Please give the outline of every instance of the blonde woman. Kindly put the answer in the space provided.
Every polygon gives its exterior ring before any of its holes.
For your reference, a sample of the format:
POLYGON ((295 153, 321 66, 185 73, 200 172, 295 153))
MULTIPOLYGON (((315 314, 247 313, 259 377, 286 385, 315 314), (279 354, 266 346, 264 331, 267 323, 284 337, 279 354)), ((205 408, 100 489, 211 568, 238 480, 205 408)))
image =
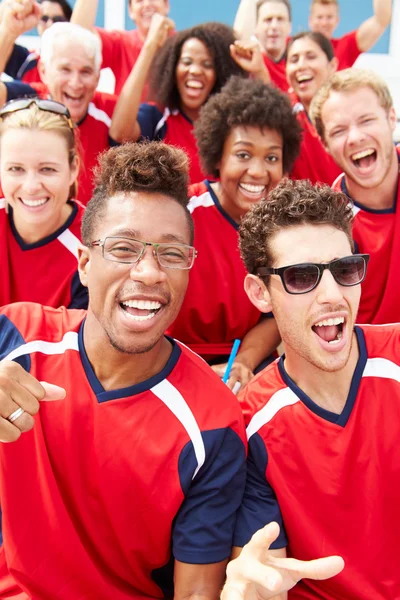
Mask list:
POLYGON ((80 283, 77 271, 77 248, 80 242, 80 224, 84 206, 75 200, 77 179, 79 167, 73 124, 67 108, 63 105, 51 100, 24 98, 7 103, 0 112, 0 169, 1 185, 4 196, 0 201, 0 255, 2 280, 0 288, 0 305, 21 301, 31 301, 54 307, 86 308, 87 304, 87 291, 80 283))

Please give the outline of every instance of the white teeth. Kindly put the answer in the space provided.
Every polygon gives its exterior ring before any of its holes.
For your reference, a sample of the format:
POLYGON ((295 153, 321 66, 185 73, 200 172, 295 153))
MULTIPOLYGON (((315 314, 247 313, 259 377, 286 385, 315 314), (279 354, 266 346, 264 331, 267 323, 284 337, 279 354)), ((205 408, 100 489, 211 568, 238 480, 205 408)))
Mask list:
POLYGON ((22 203, 30 207, 35 207, 43 205, 47 202, 48 199, 47 198, 39 200, 30 200, 21 198, 22 203))
POLYGON ((355 154, 354 154, 351 156, 352 160, 358 160, 365 157, 372 155, 375 151, 374 149, 368 149, 355 154))
POLYGON ((191 80, 186 82, 187 87, 195 89, 201 89, 204 87, 202 83, 199 81, 195 80, 191 80))
POLYGON ((136 321, 145 321, 155 317, 155 314, 157 314, 153 312, 148 315, 144 316, 133 315, 129 313, 126 313, 130 318, 136 321))
POLYGON ((155 301, 135 300, 128 300, 121 303, 125 306, 142 310, 157 310, 161 307, 161 303, 155 301))
POLYGON ((304 81, 308 81, 312 79, 312 77, 308 75, 301 75, 297 77, 297 81, 300 83, 304 81))
POLYGON ((337 325, 344 323, 344 317, 339 317, 335 318, 332 318, 326 319, 315 324, 316 327, 326 326, 330 326, 337 325))
POLYGON ((240 186, 242 188, 246 191, 250 192, 251 193, 261 193, 265 190, 265 186, 263 185, 257 185, 245 183, 241 183, 240 186))

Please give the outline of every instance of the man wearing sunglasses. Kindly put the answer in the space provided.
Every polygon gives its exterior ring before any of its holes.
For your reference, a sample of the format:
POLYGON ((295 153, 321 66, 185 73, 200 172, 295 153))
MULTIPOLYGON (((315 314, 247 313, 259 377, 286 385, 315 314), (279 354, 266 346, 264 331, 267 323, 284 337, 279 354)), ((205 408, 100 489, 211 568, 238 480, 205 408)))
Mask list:
MULTIPOLYGON (((249 444, 248 476, 244 500, 238 516, 235 546, 242 547, 259 528, 272 521, 278 522, 269 554, 265 551, 265 563, 274 566, 274 559, 288 555, 301 560, 328 554, 342 556, 346 566, 341 574, 327 581, 301 581, 289 594, 290 599, 355 600, 361 598, 380 600, 399 597, 398 540, 400 535, 399 502, 400 447, 398 442, 400 417, 400 326, 355 326, 363 279, 366 273, 368 256, 354 253, 352 234, 352 210, 345 195, 326 186, 314 187, 305 181, 287 182, 278 185, 264 202, 254 206, 242 222, 240 230, 240 248, 248 273, 245 284, 250 300, 263 312, 273 311, 284 345, 284 355, 252 380, 239 398, 245 414, 249 444)), ((251 598, 253 588, 249 586, 244 597, 251 598)))
POLYGON ((391 94, 385 82, 371 70, 349 69, 336 74, 320 89, 311 106, 311 117, 324 144, 338 165, 343 169, 343 173, 333 184, 334 189, 343 191, 354 202, 354 214, 353 237, 360 252, 371 254, 370 264, 363 290, 358 318, 359 322, 381 324, 400 321, 400 280, 399 276, 400 252, 399 167, 400 153, 392 141, 397 122, 391 94))

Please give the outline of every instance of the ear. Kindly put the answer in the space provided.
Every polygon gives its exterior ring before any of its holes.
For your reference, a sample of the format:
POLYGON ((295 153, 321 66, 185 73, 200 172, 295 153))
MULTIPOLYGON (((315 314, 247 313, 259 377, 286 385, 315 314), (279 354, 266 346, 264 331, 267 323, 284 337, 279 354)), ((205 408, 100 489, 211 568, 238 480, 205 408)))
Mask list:
POLYGON ((330 71, 331 75, 337 71, 338 70, 339 62, 336 56, 330 61, 330 71))
POLYGON ((388 116, 389 121, 392 131, 396 131, 395 130, 397 126, 397 118, 394 106, 389 109, 388 116))
POLYGON ((86 287, 88 286, 88 274, 90 270, 90 249, 82 244, 78 245, 78 270, 81 283, 86 287))
POLYGON ((260 312, 267 313, 271 311, 271 300, 269 292, 264 282, 260 278, 256 276, 251 274, 247 274, 245 278, 244 285, 244 289, 251 302, 260 312))
POLYGON ((79 157, 75 156, 70 166, 70 181, 69 185, 72 186, 76 181, 78 177, 79 173, 79 168, 80 164, 79 157))
POLYGON ((43 82, 46 83, 45 78, 46 80, 46 70, 45 63, 41 60, 40 59, 37 66, 39 73, 40 77, 43 82))

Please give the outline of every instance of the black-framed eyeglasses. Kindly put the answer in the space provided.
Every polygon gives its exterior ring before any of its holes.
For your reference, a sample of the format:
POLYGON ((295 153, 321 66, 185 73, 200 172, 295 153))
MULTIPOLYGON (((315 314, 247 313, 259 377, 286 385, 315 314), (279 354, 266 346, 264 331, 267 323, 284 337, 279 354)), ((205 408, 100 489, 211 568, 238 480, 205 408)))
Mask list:
POLYGON ((42 15, 40 18, 40 22, 41 21, 44 23, 48 23, 46 22, 51 21, 53 24, 59 22, 67 22, 67 18, 61 15, 57 16, 42 15))
POLYGON ((0 119, 8 114, 29 108, 34 103, 40 110, 60 115, 65 117, 71 130, 74 130, 74 125, 69 110, 65 105, 54 100, 34 97, 26 97, 22 98, 11 100, 4 104, 0 111, 0 119))
POLYGON ((276 275, 280 276, 283 286, 287 293, 292 294, 303 294, 311 291, 318 286, 325 269, 330 271, 334 279, 339 285, 347 287, 358 285, 365 279, 369 258, 369 254, 356 254, 333 260, 327 263, 303 263, 285 266, 278 268, 260 267, 257 271, 257 276, 262 278, 268 275, 276 275))
POLYGON ((160 266, 170 269, 183 269, 187 270, 192 268, 197 252, 195 248, 188 245, 176 243, 157 243, 147 242, 130 238, 118 237, 111 236, 91 242, 88 246, 93 247, 98 246, 102 248, 102 254, 104 259, 120 263, 129 264, 133 264, 139 262, 144 255, 148 246, 152 247, 154 255, 160 266))

